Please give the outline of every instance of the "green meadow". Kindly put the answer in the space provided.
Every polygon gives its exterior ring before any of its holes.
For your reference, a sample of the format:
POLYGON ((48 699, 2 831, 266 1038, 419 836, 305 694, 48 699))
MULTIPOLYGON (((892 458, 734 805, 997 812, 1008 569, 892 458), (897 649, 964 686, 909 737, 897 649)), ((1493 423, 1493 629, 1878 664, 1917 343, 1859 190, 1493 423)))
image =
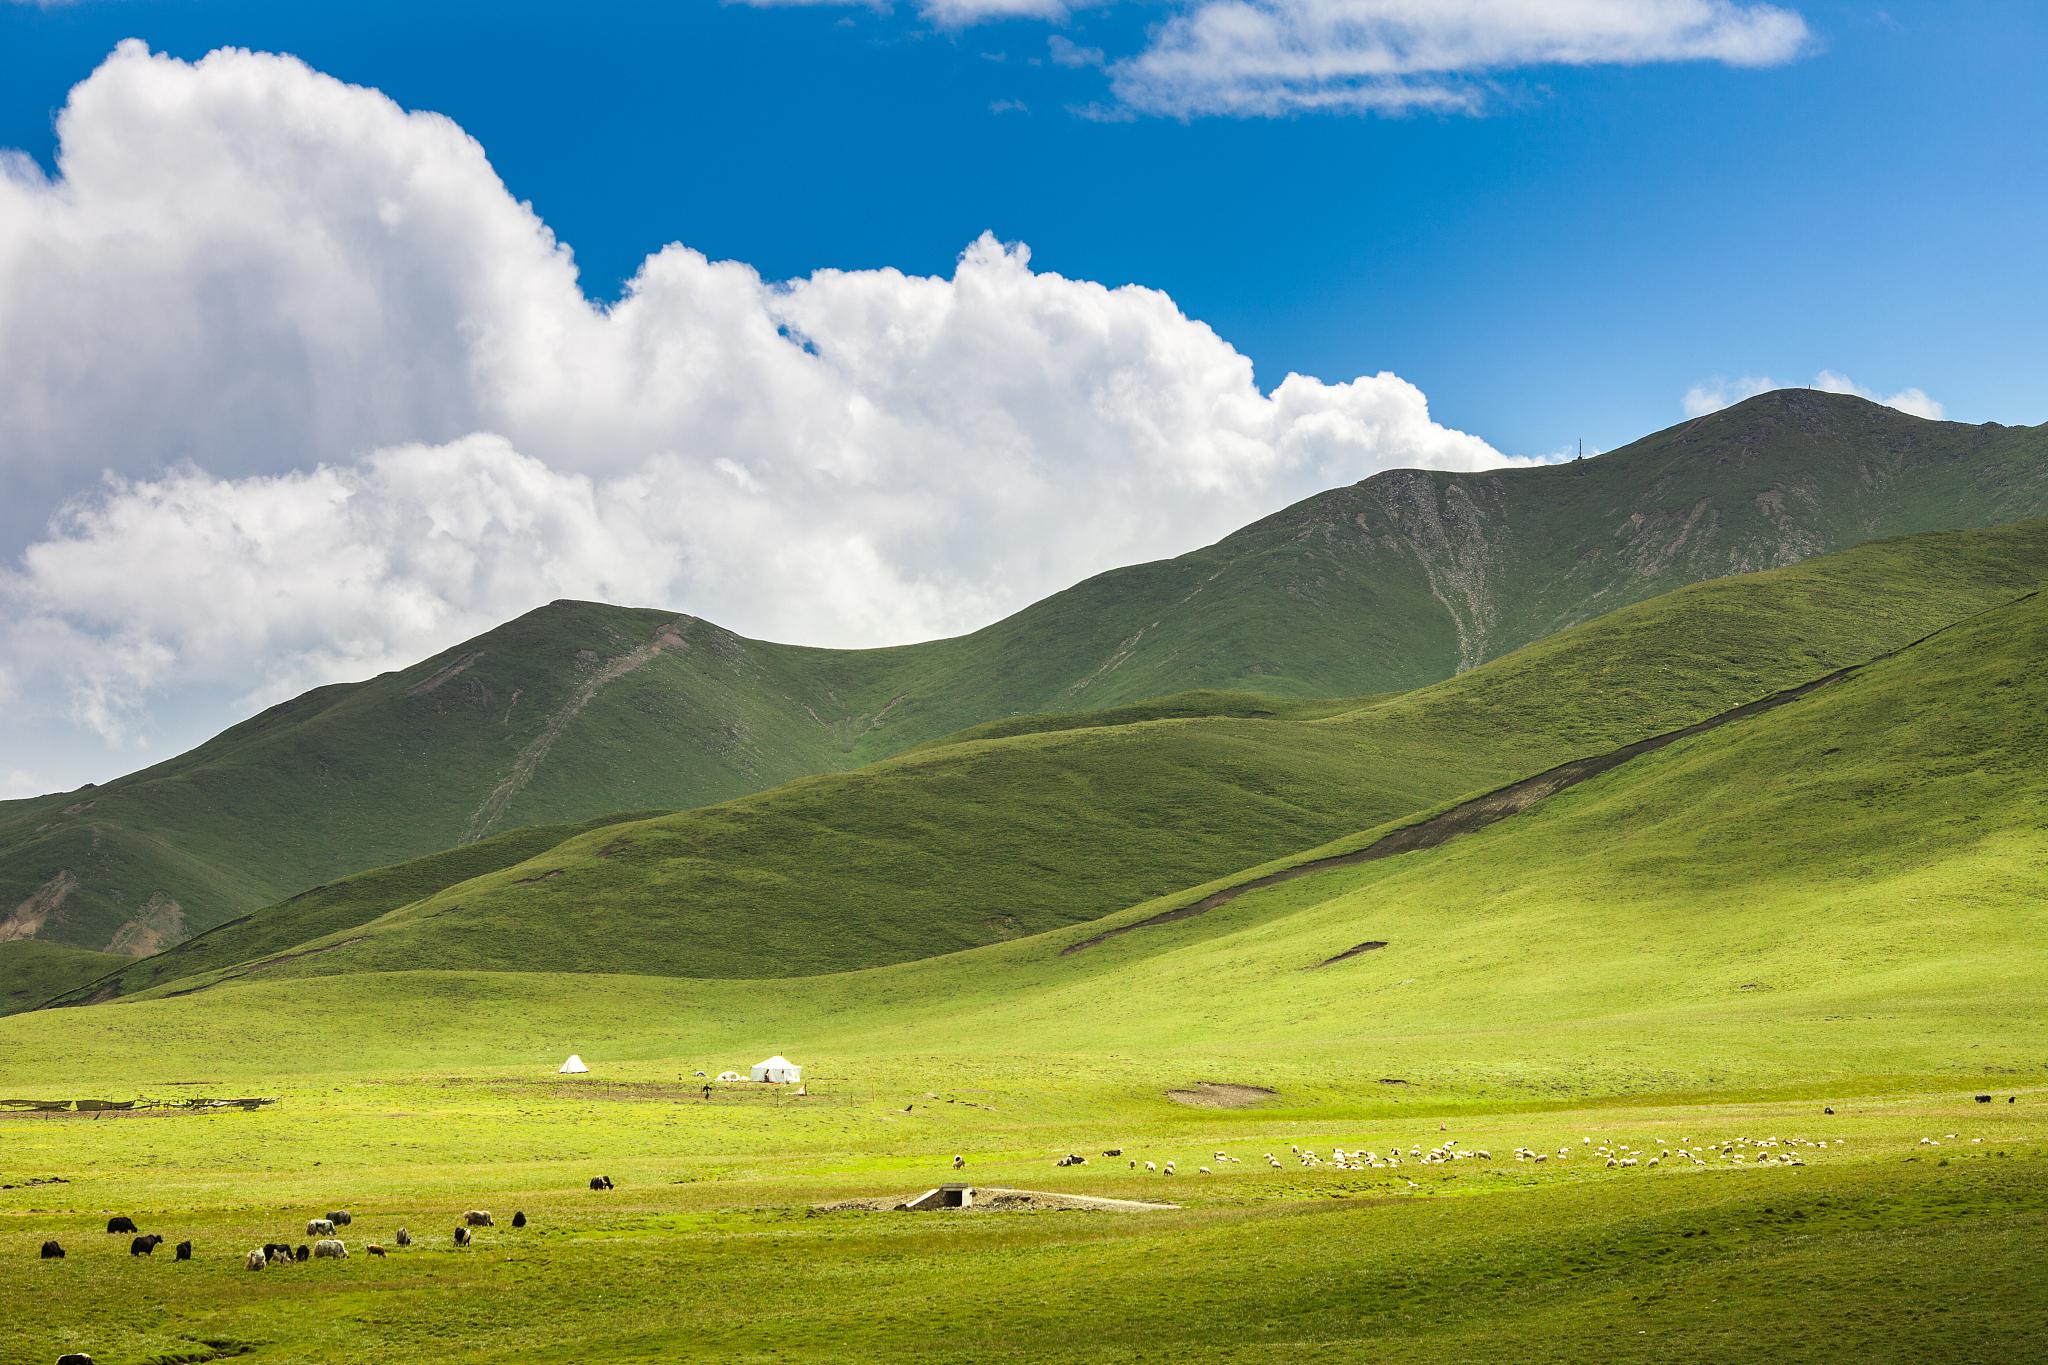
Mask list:
MULTIPOLYGON (((1557 636, 1438 687, 1331 709, 1171 703, 1171 715, 1017 725, 777 796, 813 820, 896 819, 938 790, 919 838, 1035 805, 1084 830, 1095 817, 1159 868, 1176 843, 1109 805, 1118 769, 1227 768, 1244 794, 1261 772, 1320 771, 1369 815, 1287 848, 1250 836, 1165 891, 1120 870, 1071 881, 1083 909, 929 956, 744 973, 746 946, 826 937, 863 869, 818 842, 754 875, 818 887, 706 928, 663 860, 597 856, 621 837, 668 838, 682 816, 621 822, 457 881, 447 866, 330 894, 310 923, 353 944, 255 969, 155 975, 137 997, 0 1019, 0 1098, 273 1098, 254 1112, 0 1115, 0 1358, 34 1360, 85 1349, 98 1361, 642 1361, 685 1359, 1636 1361, 2029 1359, 2048 1330, 2048 955, 2048 612, 2031 527, 1976 537, 1908 538, 1772 574, 1686 589, 1557 636), (1657 748, 1438 846, 1304 875, 1180 915, 1261 873, 1360 848, 1496 785, 1847 668, 1823 687, 1657 748), (956 1177, 980 1186, 1167 1202, 1162 1210, 903 1212, 818 1206, 907 1196, 956 1177), (348 1260, 245 1271, 243 1253, 337 1207, 352 1211, 348 1260), (674 939, 666 974, 612 972, 588 945, 623 933, 674 939), (776 1052, 806 1066, 806 1090, 699 1080, 776 1052), (138 1258, 100 1228, 117 1212, 198 1252, 138 1258), (589 867, 580 898, 519 900, 515 887, 563 888, 589 867), (465 1209, 495 1215, 466 1250, 451 1235, 465 1209), (1342 1169, 1339 1146, 1380 1164, 1342 1169), (572 1051, 593 1073, 555 1074, 572 1051)), ((1005 901, 1017 861, 926 869, 869 894, 933 917, 974 890, 1005 901)), ((747 831, 746 801, 697 816, 747 831)))

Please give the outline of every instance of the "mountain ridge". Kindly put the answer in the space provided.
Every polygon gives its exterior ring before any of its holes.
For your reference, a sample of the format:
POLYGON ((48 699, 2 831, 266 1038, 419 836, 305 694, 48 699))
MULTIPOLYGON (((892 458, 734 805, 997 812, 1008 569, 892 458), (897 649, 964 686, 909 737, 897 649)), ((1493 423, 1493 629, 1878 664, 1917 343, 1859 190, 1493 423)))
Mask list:
POLYGON ((1785 563, 1887 534, 1998 523, 2048 511, 2048 429, 1927 422, 1854 398, 1794 390, 1768 394, 1582 462, 1476 473, 1392 471, 1303 500, 1189 554, 1099 574, 974 633, 917 644, 851 652, 752 640, 689 614, 559 599, 412 666, 361 682, 322 687, 262 712, 191 751, 100 787, 0 805, 0 939, 35 935, 97 949, 196 932, 322 882, 519 826, 584 820, 610 811, 694 807, 861 764, 1009 716, 1097 710, 1202 688, 1304 698, 1397 692, 1436 681, 1599 614, 1694 581, 1785 563))

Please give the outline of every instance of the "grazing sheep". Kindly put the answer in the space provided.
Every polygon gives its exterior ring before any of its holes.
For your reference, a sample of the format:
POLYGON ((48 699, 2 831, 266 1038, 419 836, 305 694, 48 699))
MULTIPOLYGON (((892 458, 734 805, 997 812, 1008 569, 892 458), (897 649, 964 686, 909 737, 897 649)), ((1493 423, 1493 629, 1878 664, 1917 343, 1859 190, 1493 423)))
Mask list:
POLYGON ((515 1211, 511 1226, 516 1229, 523 1229, 527 1224, 527 1218, 523 1211, 515 1211))
POLYGON ((331 1236, 336 1230, 335 1224, 330 1219, 322 1218, 308 1220, 305 1230, 305 1235, 312 1237, 331 1236))
POLYGON ((60 1243, 54 1240, 46 1240, 41 1244, 40 1259, 63 1259, 66 1253, 60 1243))
POLYGON ((386 1256, 386 1249, 382 1246, 375 1243, 367 1244, 366 1250, 369 1255, 381 1258, 386 1256))
POLYGON ((478 1210, 470 1210, 465 1213, 464 1218, 466 1224, 472 1227, 491 1227, 495 1226, 492 1216, 488 1211, 478 1210))
POLYGON ((396 1245, 402 1248, 411 1246, 412 1239, 407 1228, 401 1227, 396 1232, 395 1239, 396 1245))
POLYGON ((165 1240, 160 1234, 148 1234, 135 1237, 131 1242, 130 1252, 131 1256, 140 1255, 152 1255, 155 1248, 165 1240))
POLYGON ((337 1210, 326 1215, 328 1221, 332 1222, 336 1227, 349 1226, 352 1222, 352 1215, 347 1210, 337 1210))
POLYGON ((1157 1170, 1156 1164, 1152 1161, 1148 1160, 1144 1163, 1145 1168, 1148 1172, 1157 1170))
POLYGON ((1113 1158, 1123 1155, 1123 1149, 1119 1147, 1114 1149, 1106 1149, 1102 1152, 1104 1156, 1113 1158))
POLYGON ((340 1240, 330 1238, 320 1240, 314 1244, 312 1253, 315 1259, 346 1259, 348 1254, 345 1244, 340 1240))
POLYGON ((956 1170, 963 1169, 965 1164, 963 1155, 955 1154, 952 1159, 952 1168, 956 1170))
POLYGON ((126 1216, 116 1216, 109 1219, 106 1228, 108 1234, 136 1234, 139 1230, 131 1218, 126 1216))
POLYGON ((310 1259, 311 1249, 305 1244, 301 1244, 293 1251, 293 1260, 297 1263, 305 1263, 310 1259))
POLYGON ((1212 1174, 1211 1168, 1207 1166, 1202 1166, 1198 1168, 1200 1174, 1204 1175, 1208 1175, 1212 1174))
POLYGON ((459 1248, 466 1247, 471 1244, 471 1232, 467 1226, 459 1226, 455 1229, 454 1238, 455 1246, 459 1248))
POLYGON ((614 1188, 613 1181, 607 1176, 601 1176, 590 1179, 589 1188, 594 1191, 608 1191, 614 1188))
POLYGON ((268 1257, 264 1251, 257 1249, 247 1253, 244 1263, 247 1270, 256 1271, 264 1269, 268 1263, 268 1257))
POLYGON ((175 1259, 179 1261, 188 1261, 192 1259, 193 1243, 188 1239, 177 1244, 175 1248, 175 1259))

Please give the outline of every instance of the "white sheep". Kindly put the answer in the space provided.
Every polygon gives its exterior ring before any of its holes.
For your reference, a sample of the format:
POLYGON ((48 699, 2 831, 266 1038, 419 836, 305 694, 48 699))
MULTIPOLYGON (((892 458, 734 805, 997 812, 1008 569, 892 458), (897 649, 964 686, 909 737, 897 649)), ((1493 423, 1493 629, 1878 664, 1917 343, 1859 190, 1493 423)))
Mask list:
POLYGON ((263 1249, 259 1248, 249 1251, 245 1258, 245 1268, 252 1271, 258 1271, 264 1269, 268 1263, 266 1254, 263 1249))

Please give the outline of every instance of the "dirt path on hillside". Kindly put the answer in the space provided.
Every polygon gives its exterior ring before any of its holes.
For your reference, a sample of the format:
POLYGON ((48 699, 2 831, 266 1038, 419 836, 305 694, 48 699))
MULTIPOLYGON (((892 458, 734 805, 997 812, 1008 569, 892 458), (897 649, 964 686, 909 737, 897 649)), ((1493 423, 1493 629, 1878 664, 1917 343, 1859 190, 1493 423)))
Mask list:
POLYGON ((484 838, 504 815, 512 800, 528 785, 546 755, 577 715, 609 684, 645 666, 667 650, 688 648, 680 632, 691 618, 682 617, 659 628, 650 642, 604 661, 586 679, 569 700, 547 719, 540 733, 517 755, 508 771, 473 814, 462 841, 473 842, 484 838))
MULTIPOLYGON (((1788 689, 1743 704, 1693 724, 1625 745, 1603 754, 1572 760, 1459 804, 1429 819, 1395 830, 1362 849, 1305 862, 1219 890, 1189 904, 1103 931, 1062 948, 1061 955, 1076 953, 1131 931, 1197 917, 1251 892, 1336 868, 1358 865, 1437 846, 1527 810, 1552 795, 1611 770, 1639 756, 1730 723, 1765 713, 1916 647, 1987 612, 2014 606, 2037 595, 2030 593, 1952 622, 1903 646, 1788 689)), ((1367 944, 1316 965, 1325 966, 1374 946, 1367 944)))

